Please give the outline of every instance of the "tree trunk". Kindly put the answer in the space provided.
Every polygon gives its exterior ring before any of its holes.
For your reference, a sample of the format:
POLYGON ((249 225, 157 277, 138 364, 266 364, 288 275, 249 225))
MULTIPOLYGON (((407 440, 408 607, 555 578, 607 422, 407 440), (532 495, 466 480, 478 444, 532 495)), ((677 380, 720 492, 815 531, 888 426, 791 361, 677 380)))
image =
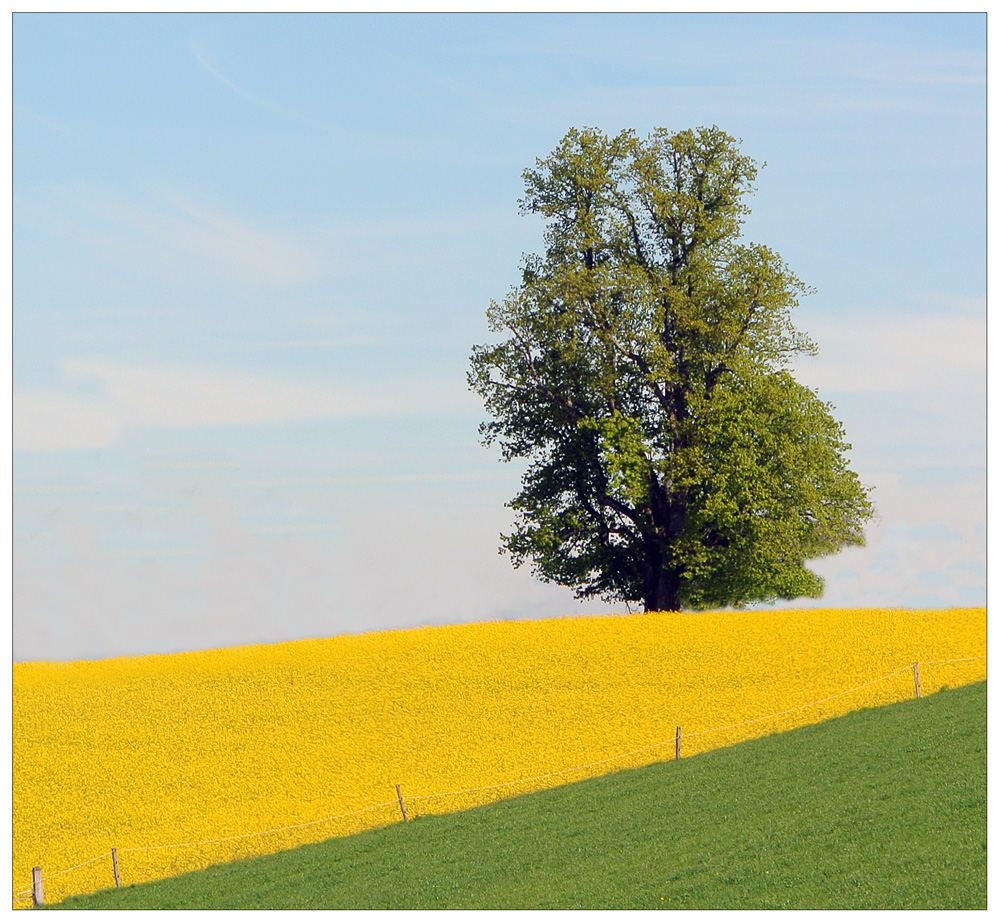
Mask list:
POLYGON ((650 579, 646 581, 646 587, 643 604, 645 612, 660 611, 677 611, 681 610, 680 593, 680 573, 676 570, 662 567, 654 574, 650 574, 650 579))
POLYGON ((680 611, 681 570, 674 564, 668 563, 670 558, 668 550, 673 548, 684 530, 688 508, 687 498, 677 493, 671 494, 664 490, 654 473, 650 472, 649 484, 650 496, 649 513, 653 523, 653 531, 644 536, 643 603, 645 611, 680 611))
POLYGON ((664 560, 663 547, 653 538, 646 541, 643 581, 643 603, 644 611, 677 611, 681 609, 680 596, 680 571, 675 567, 669 567, 664 560))

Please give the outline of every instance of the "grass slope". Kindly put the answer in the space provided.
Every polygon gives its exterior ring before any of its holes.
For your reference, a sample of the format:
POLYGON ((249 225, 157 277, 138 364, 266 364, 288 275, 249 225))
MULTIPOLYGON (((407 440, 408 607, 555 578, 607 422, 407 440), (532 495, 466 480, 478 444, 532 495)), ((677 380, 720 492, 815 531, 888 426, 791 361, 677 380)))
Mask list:
POLYGON ((615 908, 986 908, 986 686, 984 682, 907 702, 858 712, 838 719, 681 760, 618 773, 452 815, 428 817, 269 856, 63 902, 60 908, 355 908, 615 908))

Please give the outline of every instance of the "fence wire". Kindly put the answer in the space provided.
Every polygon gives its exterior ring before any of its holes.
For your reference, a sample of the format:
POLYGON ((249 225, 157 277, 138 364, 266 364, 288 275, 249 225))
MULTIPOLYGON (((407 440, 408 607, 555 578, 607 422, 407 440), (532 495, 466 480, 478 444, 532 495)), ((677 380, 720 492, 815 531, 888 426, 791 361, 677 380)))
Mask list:
MULTIPOLYGON (((473 794, 548 779, 612 762, 660 747, 676 744, 676 736, 637 749, 578 766, 543 774, 482 787, 422 795, 407 795, 406 802, 423 801, 466 794, 473 794)), ((914 665, 921 666, 940 665, 986 659, 987 654, 973 657, 921 662, 910 665, 866 683, 834 694, 825 698, 780 712, 717 728, 684 734, 682 740, 733 729, 779 717, 819 705, 872 686, 896 676, 913 670, 914 665)), ((398 804, 393 800, 313 821, 257 832, 188 843, 120 848, 117 853, 135 852, 196 847, 272 834, 321 824, 398 804)), ((108 852, 73 867, 43 876, 42 882, 64 875, 111 856, 108 852)), ((33 896, 33 886, 14 892, 14 901, 24 901, 33 896)))
POLYGON ((154 846, 144 846, 119 849, 118 853, 158 850, 201 846, 271 834, 322 824, 330 821, 363 813, 385 807, 395 805, 395 800, 322 819, 263 831, 189 843, 154 846))
POLYGON ((986 659, 986 655, 979 655, 975 657, 961 658, 945 660, 920 662, 920 665, 936 665, 963 662, 968 662, 981 659, 986 659))
MULTIPOLYGON (((88 860, 73 867, 43 876, 40 880, 44 882, 77 870, 105 858, 109 858, 112 854, 109 852, 88 860)), ((24 896, 31 897, 34 892, 34 884, 15 893, 15 900, 24 898, 24 896)))
POLYGON ((864 684, 835 694, 820 700, 770 715, 759 717, 735 724, 703 731, 689 733, 684 735, 685 739, 697 736, 702 736, 720 731, 729 730, 778 717, 815 706, 849 694, 871 686, 893 677, 912 670, 912 666, 908 666, 864 684))

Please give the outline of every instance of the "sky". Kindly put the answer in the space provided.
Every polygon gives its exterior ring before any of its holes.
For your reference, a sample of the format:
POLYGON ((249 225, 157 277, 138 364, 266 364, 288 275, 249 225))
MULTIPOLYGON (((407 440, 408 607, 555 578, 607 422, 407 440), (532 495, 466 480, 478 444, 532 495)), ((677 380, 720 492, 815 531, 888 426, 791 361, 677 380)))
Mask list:
POLYGON ((821 350, 795 364, 796 375, 832 404, 852 446, 850 460, 877 507, 866 544, 813 563, 826 580, 825 597, 782 606, 986 606, 986 14, 322 15, 14 15, 13 19, 13 375, 13 659, 65 660, 180 651, 435 624, 625 611, 542 582, 497 552, 524 465, 506 464, 477 435, 486 413, 465 382, 472 345, 492 341, 485 310, 517 284, 522 255, 543 250, 543 222, 518 213, 522 171, 549 153, 571 126, 639 132, 718 125, 761 165, 744 236, 774 248, 814 291, 793 315, 821 350))

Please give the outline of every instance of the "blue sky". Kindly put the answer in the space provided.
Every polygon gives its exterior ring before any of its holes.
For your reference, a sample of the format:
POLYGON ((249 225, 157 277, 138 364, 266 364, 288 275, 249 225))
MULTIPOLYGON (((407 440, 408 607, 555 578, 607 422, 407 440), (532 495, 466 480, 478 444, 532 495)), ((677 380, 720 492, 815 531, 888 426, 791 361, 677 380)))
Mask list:
POLYGON ((14 659, 69 659, 186 650, 418 625, 612 611, 514 568, 496 550, 522 470, 477 443, 483 411, 464 381, 472 344, 489 341, 485 308, 517 282, 521 254, 541 250, 543 225, 518 213, 522 170, 550 152, 569 127, 595 126, 607 132, 716 125, 742 140, 742 150, 763 164, 745 236, 773 247, 815 291, 795 315, 821 349, 796 372, 833 404, 853 446, 852 462, 879 508, 866 546, 815 563, 828 582, 824 599, 794 605, 875 606, 986 605, 986 15, 35 15, 13 19, 13 133, 14 659))

